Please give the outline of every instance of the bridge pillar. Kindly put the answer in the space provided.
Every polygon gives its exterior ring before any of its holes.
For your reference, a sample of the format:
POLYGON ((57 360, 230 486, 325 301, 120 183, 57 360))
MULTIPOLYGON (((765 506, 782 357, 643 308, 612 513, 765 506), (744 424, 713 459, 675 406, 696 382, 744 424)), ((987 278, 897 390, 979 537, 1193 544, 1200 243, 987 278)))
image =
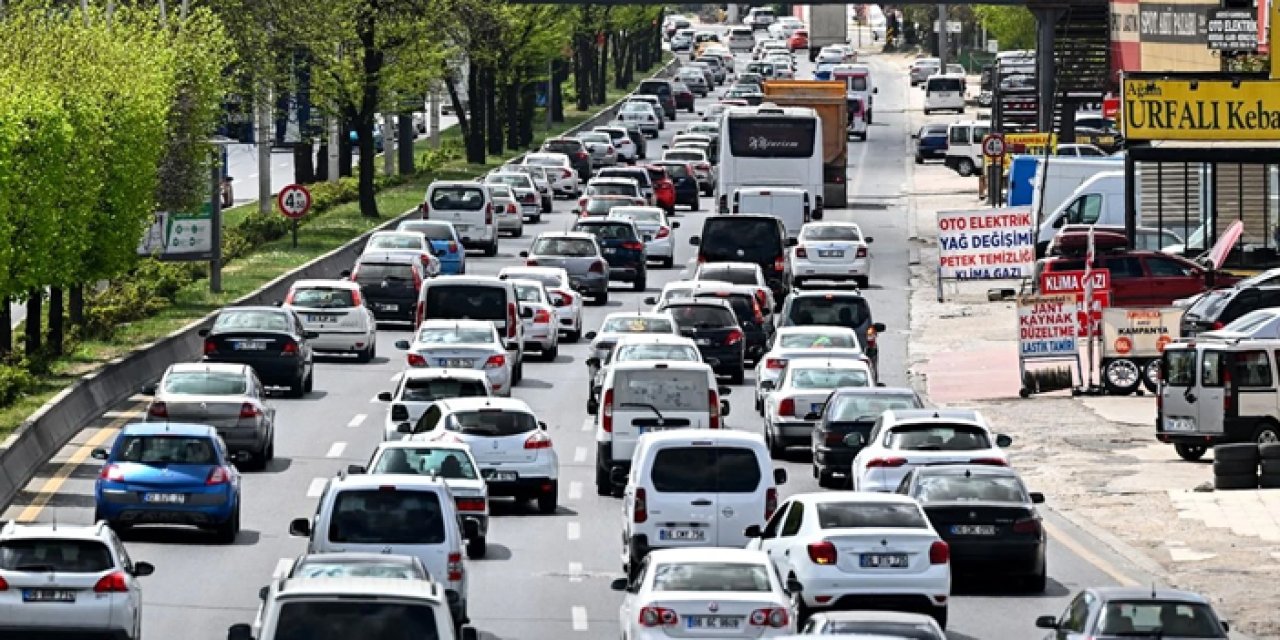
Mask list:
POLYGON ((1033 2, 1028 5, 1037 22, 1036 72, 1038 103, 1038 123, 1037 130, 1043 132, 1053 132, 1055 96, 1055 78, 1056 72, 1054 60, 1055 27, 1067 10, 1066 5, 1056 5, 1039 2, 1033 2))

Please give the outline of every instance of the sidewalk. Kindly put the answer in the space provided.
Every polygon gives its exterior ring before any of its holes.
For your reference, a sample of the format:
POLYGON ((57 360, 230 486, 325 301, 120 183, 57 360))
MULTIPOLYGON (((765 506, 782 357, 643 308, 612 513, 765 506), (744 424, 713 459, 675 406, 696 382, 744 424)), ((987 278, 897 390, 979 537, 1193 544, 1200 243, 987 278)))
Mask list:
MULTIPOLYGON (((1280 573, 1280 490, 1211 492, 1212 470, 1210 464, 1182 462, 1170 447, 1154 439, 1155 399, 1151 396, 1072 398, 1068 391, 1018 398, 1016 311, 1013 302, 988 302, 987 289, 1017 285, 1009 282, 943 283, 944 302, 937 301, 937 211, 983 208, 976 194, 976 178, 962 178, 937 162, 914 168, 910 199, 919 258, 912 270, 911 326, 909 376, 934 404, 971 406, 980 409, 998 430, 1013 437, 1012 460, 1032 489, 1048 493, 1049 507, 1089 529, 1103 530, 1129 549, 1116 549, 1141 566, 1153 568, 1169 585, 1199 592, 1212 599, 1234 628, 1255 638, 1280 638, 1280 612, 1271 597, 1280 592, 1273 577, 1280 573)), ((919 110, 924 95, 912 91, 911 110, 919 110)))

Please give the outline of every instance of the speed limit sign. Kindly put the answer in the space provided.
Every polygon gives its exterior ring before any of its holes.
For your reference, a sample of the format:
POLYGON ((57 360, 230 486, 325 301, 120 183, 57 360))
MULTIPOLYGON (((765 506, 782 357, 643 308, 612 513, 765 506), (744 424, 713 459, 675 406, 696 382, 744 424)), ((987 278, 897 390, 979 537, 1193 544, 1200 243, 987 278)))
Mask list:
POLYGON ((1002 134, 989 134, 983 138, 982 143, 983 154, 990 158, 999 158, 1005 154, 1005 143, 1002 134))
POLYGON ((312 203, 312 197, 310 193, 303 185, 292 184, 284 187, 278 194, 277 199, 278 207, 284 216, 296 220, 304 217, 311 207, 312 203))

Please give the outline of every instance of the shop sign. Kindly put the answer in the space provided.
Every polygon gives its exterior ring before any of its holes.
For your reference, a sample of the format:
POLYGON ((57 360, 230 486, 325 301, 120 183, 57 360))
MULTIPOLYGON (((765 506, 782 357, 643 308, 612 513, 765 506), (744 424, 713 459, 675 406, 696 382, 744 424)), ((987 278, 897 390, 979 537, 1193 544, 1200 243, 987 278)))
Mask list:
POLYGON ((1085 296, 1085 271, 1042 272, 1040 277, 1039 292, 1045 295, 1072 295, 1076 301, 1078 309, 1077 318, 1078 337, 1086 337, 1100 334, 1103 310, 1111 306, 1110 274, 1108 269, 1092 269, 1089 273, 1089 280, 1092 284, 1091 297, 1091 304, 1086 305, 1085 296), (1092 332, 1089 326, 1092 321, 1092 332))
POLYGON ((1031 276, 1034 259, 1034 235, 1032 231, 1032 216, 1029 206, 1015 208, 942 211, 938 213, 938 233, 940 277, 969 280, 1016 279, 1031 276))
POLYGON ((1193 80, 1124 76, 1123 81, 1122 132, 1127 140, 1206 140, 1229 141, 1280 141, 1280 81, 1264 80, 1193 80))
POLYGON ((1139 35, 1141 43, 1192 44, 1205 44, 1207 36, 1208 13, 1220 6, 1218 2, 1199 4, 1141 2, 1139 8, 1139 35))
POLYGON ((1212 50, 1235 52, 1255 52, 1258 47, 1258 26, 1257 16, 1252 9, 1219 9, 1211 11, 1207 24, 1207 45, 1212 50))
POLYGON ((1180 320, 1184 310, 1176 308, 1162 308, 1140 309, 1109 308, 1103 310, 1102 321, 1103 357, 1144 358, 1159 357, 1166 345, 1180 337, 1180 320))
POLYGON ((1019 351, 1021 359, 1074 357, 1077 353, 1076 327, 1077 305, 1075 298, 1068 295, 1054 296, 1027 296, 1019 298, 1017 304, 1019 335, 1019 351))

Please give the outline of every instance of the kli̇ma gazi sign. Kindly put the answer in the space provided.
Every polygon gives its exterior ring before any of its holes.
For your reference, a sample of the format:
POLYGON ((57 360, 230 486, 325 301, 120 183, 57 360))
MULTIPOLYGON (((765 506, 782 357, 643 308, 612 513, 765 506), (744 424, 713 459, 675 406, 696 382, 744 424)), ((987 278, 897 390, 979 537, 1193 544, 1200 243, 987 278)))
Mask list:
POLYGON ((1224 80, 1149 78, 1126 75, 1123 79, 1122 127, 1124 138, 1131 140, 1184 140, 1269 141, 1280 140, 1280 81, 1257 79, 1224 80))

